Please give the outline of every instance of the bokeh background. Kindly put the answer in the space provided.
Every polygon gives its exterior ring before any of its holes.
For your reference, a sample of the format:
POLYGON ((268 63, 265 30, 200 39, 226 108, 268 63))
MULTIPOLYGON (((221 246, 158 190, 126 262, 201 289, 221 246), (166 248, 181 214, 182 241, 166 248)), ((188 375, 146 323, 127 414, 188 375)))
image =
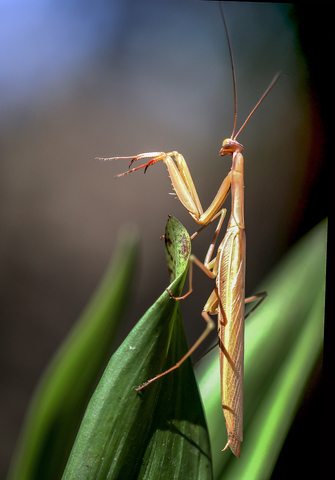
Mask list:
MULTIPOLYGON (((1 233, 1 317, 0 478, 4 478, 30 396, 45 366, 79 315, 102 276, 114 248, 118 230, 124 223, 136 223, 142 239, 135 292, 129 292, 129 310, 114 349, 169 283, 163 244, 158 237, 163 234, 168 214, 174 215, 193 233, 197 227, 180 203, 167 194, 172 191, 165 165, 157 164, 144 175, 140 172, 118 179, 113 176, 127 169, 127 161, 99 162, 94 160, 96 156, 132 155, 148 151, 180 151, 187 160, 203 206, 207 208, 230 166, 230 158, 217 155, 223 139, 231 135, 233 120, 233 95, 230 59, 218 2, 199 2, 191 0, 58 1, 54 0, 10 1, 0 0, 0 92, 1 198, 0 211, 1 233)), ((256 293, 257 285, 295 241, 327 215, 326 158, 329 126, 327 112, 327 78, 320 73, 319 52, 327 53, 326 27, 311 37, 311 27, 328 21, 318 9, 284 4, 227 2, 224 7, 235 60, 239 128, 278 70, 285 73, 238 138, 244 146, 247 250, 247 294, 256 293)), ((195 295, 189 297, 182 306, 189 342, 193 342, 204 328, 200 313, 213 285, 201 272, 195 272, 195 295)), ((314 375, 300 416, 305 423, 309 406, 319 401, 320 363, 314 375)), ((203 259, 215 226, 206 229, 193 243, 193 252, 203 259)))

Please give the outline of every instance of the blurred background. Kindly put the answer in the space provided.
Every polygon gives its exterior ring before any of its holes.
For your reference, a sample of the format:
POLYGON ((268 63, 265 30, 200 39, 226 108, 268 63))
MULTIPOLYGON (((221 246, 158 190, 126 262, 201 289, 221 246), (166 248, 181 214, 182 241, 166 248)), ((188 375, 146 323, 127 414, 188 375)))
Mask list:
MULTIPOLYGON (((204 208, 208 206, 231 165, 230 157, 219 157, 218 153, 223 139, 231 135, 234 114, 232 76, 227 42, 218 3, 187 0, 62 1, 50 0, 26 2, 0 0, 0 92, 1 198, 0 211, 1 233, 1 319, 0 478, 4 478, 30 396, 44 368, 84 307, 102 276, 114 248, 118 229, 126 223, 136 223, 142 238, 135 293, 129 292, 129 313, 114 346, 114 350, 142 315, 168 285, 164 246, 159 238, 163 234, 168 214, 176 216, 192 234, 198 228, 182 205, 168 194, 172 189, 164 163, 158 163, 143 175, 142 171, 115 180, 114 175, 127 170, 128 161, 98 162, 95 157, 131 155, 149 151, 180 151, 186 158, 204 208)), ((325 156, 328 144, 329 120, 326 110, 330 96, 325 75, 321 74, 318 53, 329 49, 323 28, 311 37, 311 26, 327 22, 326 16, 317 9, 286 4, 225 2, 224 8, 232 45, 236 71, 238 112, 237 129, 241 125, 278 70, 285 73, 237 139, 244 145, 247 252, 247 294, 257 293, 257 285, 293 243, 327 215, 325 156)), ((200 312, 214 284, 197 270, 194 285, 196 294, 187 298, 182 306, 189 343, 194 342, 204 327, 200 312)), ((194 240, 193 253, 204 259, 214 229, 212 225, 194 240)), ((320 371, 318 367, 311 383, 307 404, 319 401, 320 371)))

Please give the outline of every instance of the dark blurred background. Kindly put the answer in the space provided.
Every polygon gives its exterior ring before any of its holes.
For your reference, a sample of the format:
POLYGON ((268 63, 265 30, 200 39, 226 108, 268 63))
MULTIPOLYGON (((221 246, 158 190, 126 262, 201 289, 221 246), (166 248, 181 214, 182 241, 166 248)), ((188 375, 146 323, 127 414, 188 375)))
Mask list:
MULTIPOLYGON (((64 1, 36 1, 27 3, 22 1, 0 2, 0 54, 1 236, 1 317, 0 478, 4 478, 30 396, 43 369, 79 315, 102 276, 114 248, 118 229, 125 223, 137 223, 142 240, 135 296, 130 295, 130 309, 114 349, 168 284, 164 245, 158 238, 163 234, 168 214, 175 215, 193 234, 196 225, 179 202, 167 194, 172 191, 165 165, 157 164, 144 175, 140 172, 116 180, 113 176, 127 169, 128 161, 96 162, 96 156, 132 155, 156 150, 181 152, 186 158, 204 208, 208 206, 230 167, 230 158, 217 155, 223 139, 231 135, 233 120, 233 95, 230 59, 218 2, 198 2, 190 0, 64 1)), ((327 22, 327 16, 309 6, 261 3, 228 3, 224 7, 232 45, 236 69, 239 128, 278 70, 285 72, 238 139, 244 146, 247 249, 247 294, 255 293, 258 284, 293 243, 327 215, 325 158, 329 131, 327 78, 320 72, 319 53, 330 50, 323 28, 311 36, 312 27, 327 22)), ((196 295, 189 297, 182 306, 190 344, 204 328, 200 312, 213 286, 200 272, 195 272, 196 295)), ((200 259, 204 257, 215 226, 206 229, 193 243, 193 250, 200 259)), ((316 403, 320 384, 320 368, 316 369, 309 396, 316 403)))

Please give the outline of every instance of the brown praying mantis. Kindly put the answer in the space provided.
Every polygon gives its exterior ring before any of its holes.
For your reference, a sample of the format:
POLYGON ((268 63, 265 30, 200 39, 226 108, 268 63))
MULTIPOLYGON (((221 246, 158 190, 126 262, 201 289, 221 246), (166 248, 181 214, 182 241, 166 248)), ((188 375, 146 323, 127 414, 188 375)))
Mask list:
MULTIPOLYGON (((228 42, 233 78, 235 112, 233 129, 231 137, 224 140, 219 153, 221 156, 232 155, 232 168, 224 180, 209 207, 204 212, 187 164, 183 156, 178 151, 141 153, 135 156, 103 158, 99 160, 131 159, 129 170, 116 176, 119 177, 150 166, 160 161, 165 162, 176 195, 195 221, 201 228, 191 236, 191 240, 211 222, 220 217, 214 236, 203 263, 192 254, 190 258, 189 279, 189 291, 181 297, 173 297, 169 291, 170 297, 180 301, 192 292, 192 279, 193 263, 200 267, 207 275, 215 280, 215 287, 203 309, 202 315, 206 322, 206 329, 192 347, 178 363, 166 371, 149 380, 135 390, 140 390, 159 378, 176 369, 184 362, 216 326, 209 315, 218 315, 218 332, 219 340, 222 405, 228 434, 228 440, 224 450, 229 446, 238 458, 241 454, 241 443, 243 439, 243 383, 244 361, 244 305, 256 299, 260 300, 256 306, 265 298, 266 292, 245 299, 245 272, 246 244, 244 214, 244 159, 242 154, 243 146, 236 139, 252 115, 277 81, 281 73, 277 73, 267 89, 249 115, 236 135, 235 133, 237 110, 235 71, 230 41, 225 18, 221 10, 228 42), (232 195, 231 213, 226 233, 218 248, 216 257, 212 259, 215 245, 227 211, 222 206, 231 190, 232 195), (149 162, 134 168, 130 168, 135 161, 150 158, 149 162)), ((256 308, 255 306, 248 315, 256 308)))

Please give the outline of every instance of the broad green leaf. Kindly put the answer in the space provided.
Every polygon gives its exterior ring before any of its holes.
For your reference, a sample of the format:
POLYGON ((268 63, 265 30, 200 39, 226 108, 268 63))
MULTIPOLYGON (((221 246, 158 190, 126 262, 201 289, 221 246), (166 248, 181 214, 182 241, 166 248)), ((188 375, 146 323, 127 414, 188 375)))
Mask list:
POLYGON ((218 352, 214 351, 204 360, 197 373, 208 422, 211 440, 215 478, 228 480, 237 479, 256 480, 269 479, 293 419, 308 379, 322 348, 323 334, 326 245, 327 225, 326 220, 316 227, 292 249, 260 287, 258 291, 268 291, 268 297, 246 323, 245 352, 244 417, 245 424, 241 458, 237 460, 230 451, 220 452, 226 442, 226 430, 221 405, 218 352))
MULTIPOLYGON (((166 290, 145 314, 112 357, 88 406, 63 476, 63 480, 78 479, 173 479, 201 479, 212 478, 209 440, 203 411, 191 363, 189 359, 178 369, 159 379, 138 392, 134 388, 174 365, 188 351, 178 302, 171 300, 166 290)), ((191 247, 188 234, 178 221, 170 216, 167 226, 165 236, 169 269, 173 281, 169 288, 175 296, 180 295, 186 276, 191 247)))
POLYGON ((93 390, 110 355, 110 346, 121 319, 122 313, 128 304, 138 247, 138 236, 134 230, 127 229, 119 235, 117 247, 112 262, 92 299, 65 341, 56 354, 45 372, 37 388, 28 411, 21 436, 12 463, 9 475, 9 480, 59 480, 63 472, 85 409, 93 390))

